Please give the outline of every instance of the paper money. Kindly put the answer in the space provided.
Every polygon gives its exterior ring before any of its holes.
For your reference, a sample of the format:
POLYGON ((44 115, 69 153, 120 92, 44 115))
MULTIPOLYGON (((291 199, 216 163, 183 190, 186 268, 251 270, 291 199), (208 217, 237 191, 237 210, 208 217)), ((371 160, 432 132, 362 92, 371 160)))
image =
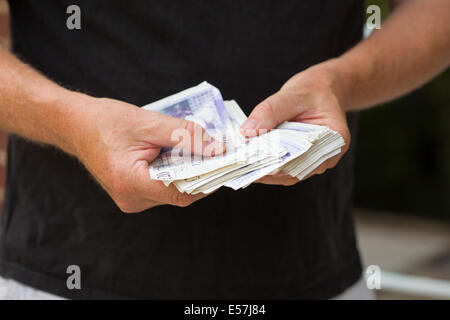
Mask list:
POLYGON ((196 86, 185 90, 178 93, 142 107, 143 109, 157 111, 173 117, 181 118, 195 122, 202 126, 211 136, 216 137, 227 133, 231 125, 229 117, 225 109, 224 103, 220 91, 215 87, 206 82, 204 82, 196 86))
POLYGON ((248 186, 254 182, 276 170, 281 170, 288 174, 301 180, 326 160, 340 153, 342 148, 345 144, 340 134, 326 127, 296 122, 286 122, 265 134, 249 139, 242 136, 238 130, 247 117, 235 100, 223 101, 219 90, 206 82, 199 85, 153 103, 143 107, 143 109, 157 111, 172 116, 182 118, 198 123, 215 139, 220 139, 228 146, 225 154, 212 157, 207 157, 200 155, 193 155, 184 150, 170 149, 164 148, 158 158, 148 165, 151 179, 163 181, 166 186, 173 183, 180 192, 185 192, 189 194, 210 193, 224 186, 237 190, 248 186))

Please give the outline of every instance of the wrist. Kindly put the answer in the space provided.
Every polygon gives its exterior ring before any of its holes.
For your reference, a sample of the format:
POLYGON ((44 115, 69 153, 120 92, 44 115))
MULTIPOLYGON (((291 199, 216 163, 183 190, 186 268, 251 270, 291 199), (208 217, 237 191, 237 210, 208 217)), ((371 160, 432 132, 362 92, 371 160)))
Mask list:
POLYGON ((340 58, 334 58, 314 66, 310 69, 315 69, 323 74, 323 76, 326 80, 327 85, 334 95, 338 101, 340 106, 344 112, 350 111, 352 108, 352 103, 351 99, 354 88, 354 80, 352 74, 346 70, 344 61, 340 58))
POLYGON ((100 104, 96 103, 97 98, 78 92, 69 91, 59 97, 58 105, 60 106, 59 111, 61 115, 61 121, 56 125, 59 129, 61 141, 59 142, 63 145, 59 146, 59 147, 68 153, 80 159, 82 147, 91 140, 92 129, 95 129, 95 122, 97 111, 94 107, 100 104))
POLYGON ((41 110, 41 119, 45 120, 41 122, 46 130, 46 142, 59 148, 67 153, 77 157, 78 155, 78 142, 83 140, 86 133, 82 128, 88 124, 89 112, 88 104, 93 98, 81 93, 76 92, 57 86, 41 86, 39 92, 31 93, 33 106, 41 110))

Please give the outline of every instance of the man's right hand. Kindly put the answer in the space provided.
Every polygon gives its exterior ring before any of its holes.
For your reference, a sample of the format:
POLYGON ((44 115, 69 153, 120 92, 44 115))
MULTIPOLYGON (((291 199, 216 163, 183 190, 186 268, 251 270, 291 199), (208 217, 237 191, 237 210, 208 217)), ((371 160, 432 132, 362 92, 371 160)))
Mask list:
POLYGON ((94 98, 79 94, 77 103, 82 112, 76 112, 79 128, 72 133, 73 154, 81 161, 123 212, 129 213, 140 212, 146 209, 159 205, 167 204, 184 207, 205 196, 204 194, 190 195, 180 193, 173 184, 167 187, 160 181, 151 180, 149 175, 148 164, 158 156, 161 147, 166 146, 171 147, 176 145, 180 146, 180 141, 173 141, 171 137, 174 130, 181 129, 190 136, 192 143, 188 142, 183 148, 195 152, 193 144, 202 144, 200 154, 212 149, 217 153, 223 152, 223 146, 219 143, 215 143, 198 125, 186 120, 171 117, 155 112, 143 110, 133 105, 115 100, 103 98, 94 98))

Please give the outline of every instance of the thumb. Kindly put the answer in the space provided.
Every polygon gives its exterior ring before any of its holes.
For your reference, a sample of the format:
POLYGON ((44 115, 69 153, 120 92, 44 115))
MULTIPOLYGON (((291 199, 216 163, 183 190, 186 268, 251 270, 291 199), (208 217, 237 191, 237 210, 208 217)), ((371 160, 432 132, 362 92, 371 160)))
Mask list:
POLYGON ((225 147, 223 143, 215 140, 197 123, 180 118, 176 118, 152 111, 145 111, 148 112, 152 112, 152 124, 149 134, 151 142, 161 147, 175 147, 187 150, 197 154, 201 154, 211 156, 225 152, 225 147))
POLYGON ((255 136, 264 133, 268 130, 274 129, 280 124, 295 117, 297 114, 297 109, 292 98, 289 97, 280 93, 276 93, 265 100, 256 106, 246 121, 241 125, 241 133, 246 136, 255 136))

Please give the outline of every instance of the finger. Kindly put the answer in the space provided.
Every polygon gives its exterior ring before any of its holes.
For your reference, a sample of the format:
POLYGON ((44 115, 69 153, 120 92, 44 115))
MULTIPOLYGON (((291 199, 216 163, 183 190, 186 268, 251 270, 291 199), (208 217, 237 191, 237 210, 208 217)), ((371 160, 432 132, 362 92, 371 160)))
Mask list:
POLYGON ((292 177, 280 169, 276 169, 274 170, 268 174, 267 175, 267 176, 271 176, 281 178, 292 177))
POLYGON ((157 206, 162 205, 162 204, 152 201, 148 201, 144 199, 140 199, 135 201, 119 202, 115 202, 118 207, 123 213, 132 214, 140 213, 144 211, 157 206))
POLYGON ((179 118, 171 117, 157 112, 145 110, 149 115, 149 128, 148 137, 151 142, 159 146, 174 147, 181 148, 197 154, 212 155, 216 155, 225 152, 225 145, 220 141, 215 141, 199 124, 179 118))
POLYGON ((328 167, 328 161, 326 161, 310 173, 305 177, 301 180, 303 181, 308 179, 315 175, 321 174, 325 173, 328 167))
POLYGON ((208 196, 208 194, 200 193, 194 195, 190 195, 186 193, 180 193, 176 187, 172 184, 168 186, 170 187, 166 187, 166 191, 167 195, 165 201, 165 203, 172 205, 181 207, 185 207, 190 205, 199 200, 208 196))
POLYGON ((278 169, 276 169, 272 171, 267 175, 271 176, 275 176, 279 174, 280 172, 280 170, 278 169))
POLYGON ((140 213, 146 210, 153 208, 164 204, 150 200, 144 199, 140 199, 135 201, 127 207, 120 207, 121 211, 125 213, 133 214, 140 213))
POLYGON ((298 113, 297 107, 294 99, 287 95, 278 93, 271 96, 256 106, 248 118, 241 127, 241 133, 246 136, 256 136, 262 131, 270 130, 276 127, 281 123, 295 117, 298 113))
POLYGON ((274 177, 279 178, 287 178, 292 177, 291 175, 287 174, 284 172, 280 170, 280 171, 273 175, 274 177))
POLYGON ((189 205, 198 200, 207 196, 206 194, 189 195, 185 193, 180 193, 173 183, 167 187, 161 181, 151 180, 148 168, 148 164, 146 161, 142 161, 138 166, 136 173, 135 184, 137 193, 148 202, 157 202, 160 204, 169 204, 184 207, 189 205))
POLYGON ((270 185, 274 185, 291 186, 299 182, 299 180, 297 178, 289 176, 290 177, 282 178, 276 178, 272 176, 266 176, 256 181, 258 183, 260 183, 270 185))
POLYGON ((339 155, 335 156, 331 158, 327 161, 327 169, 330 169, 335 167, 339 162, 342 157, 342 153, 339 155))

